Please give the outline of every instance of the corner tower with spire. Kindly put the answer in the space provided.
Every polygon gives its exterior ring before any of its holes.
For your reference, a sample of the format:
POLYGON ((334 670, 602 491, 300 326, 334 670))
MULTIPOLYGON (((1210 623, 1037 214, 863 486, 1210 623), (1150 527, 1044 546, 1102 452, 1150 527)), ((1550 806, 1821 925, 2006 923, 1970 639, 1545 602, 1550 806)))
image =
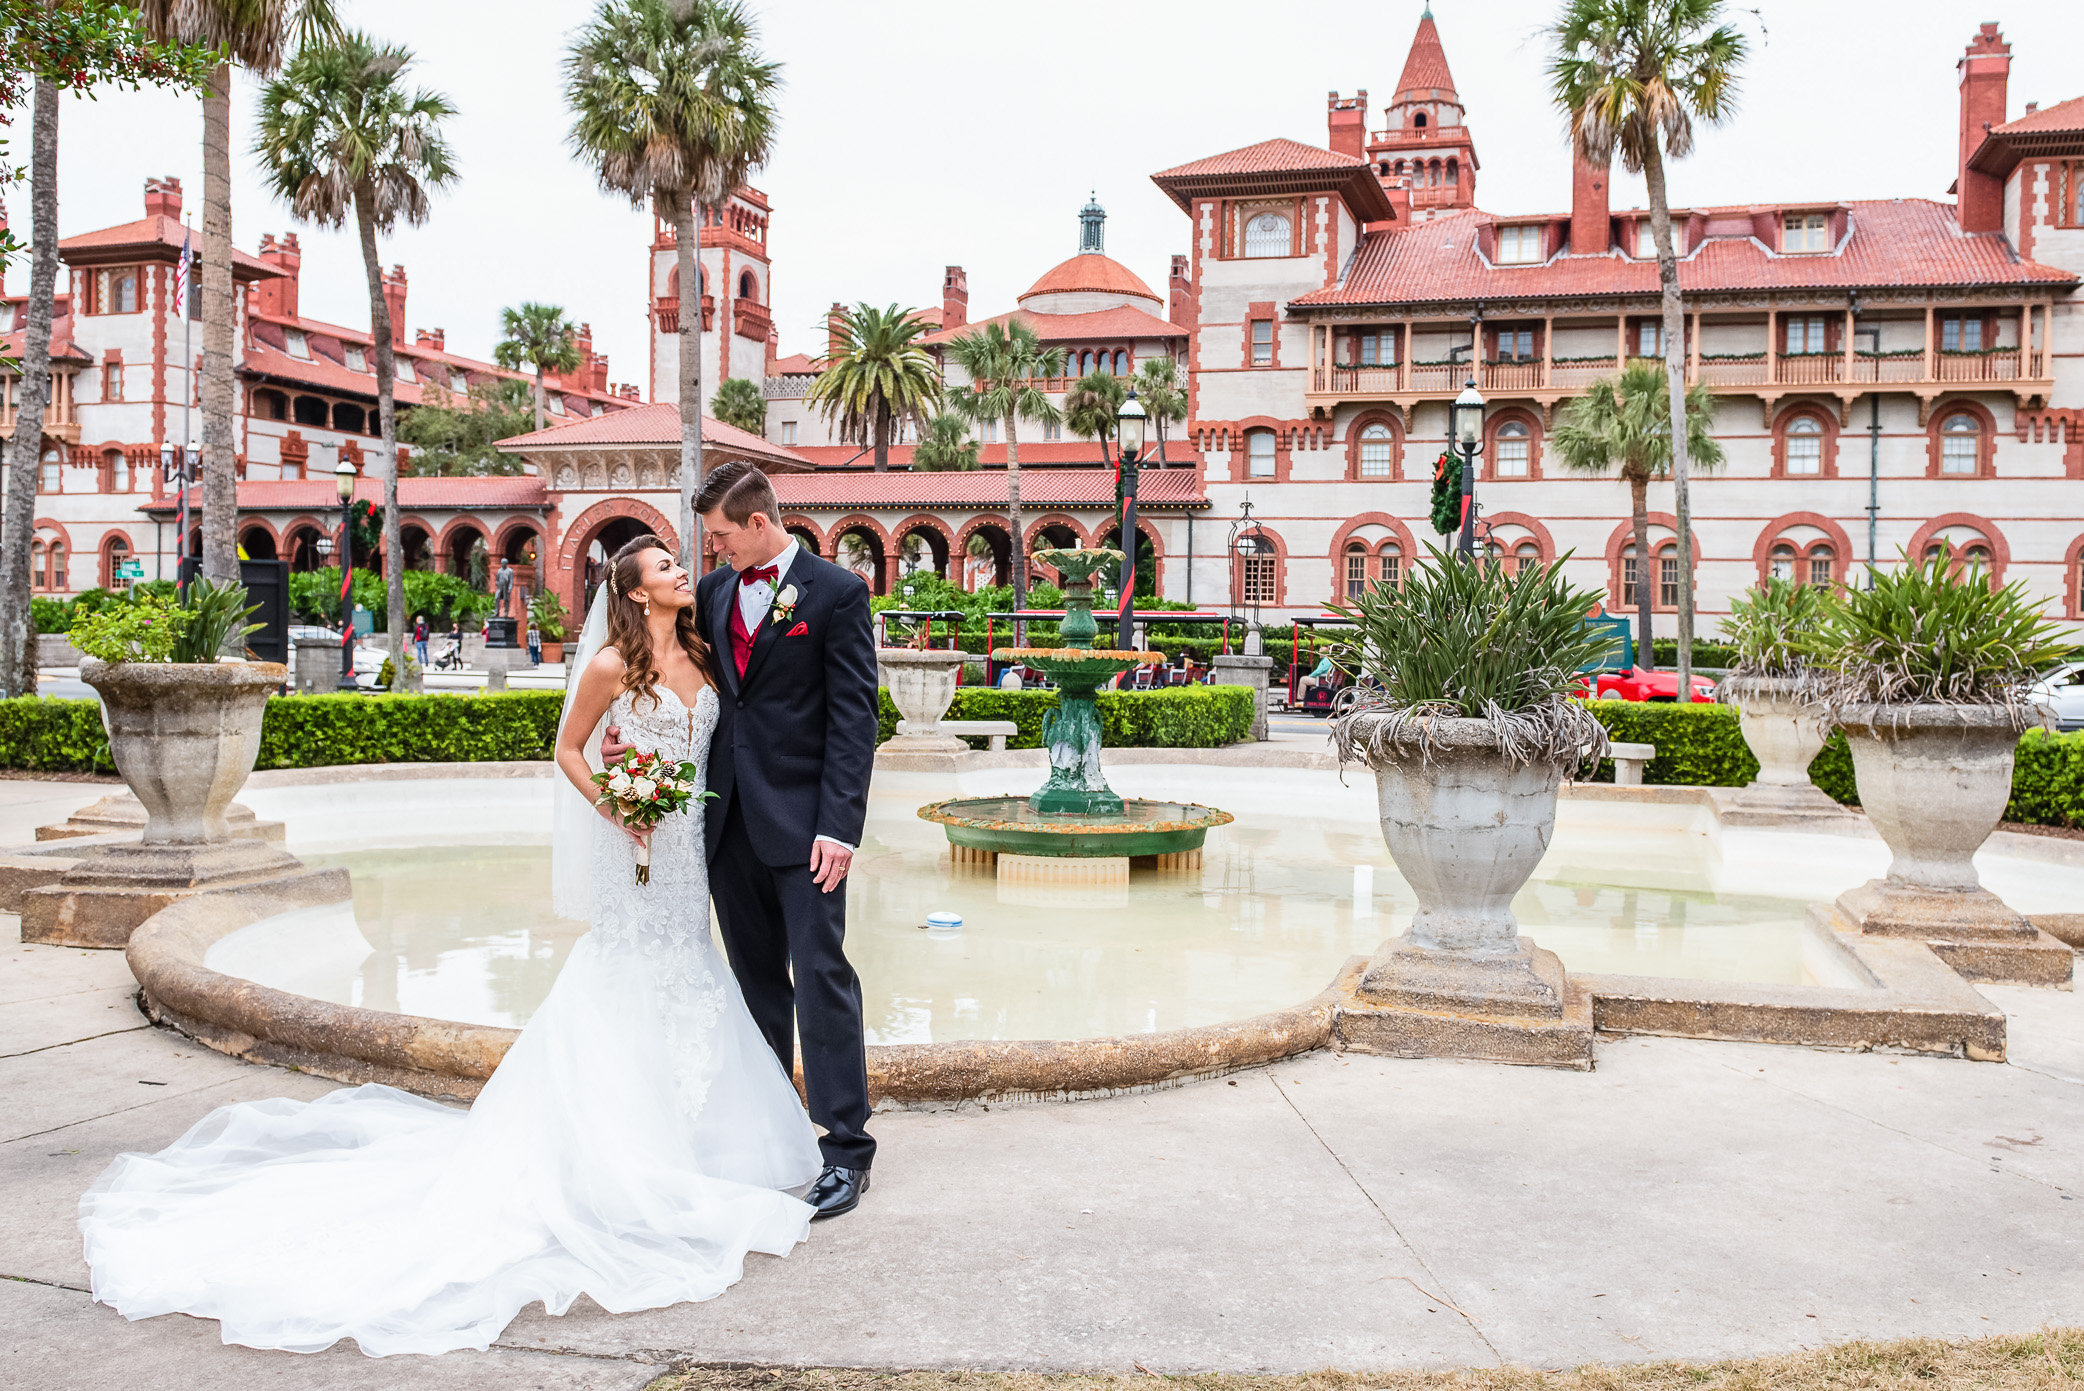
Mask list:
MULTIPOLYGON (((1401 215, 1415 221, 1474 206, 1477 158, 1461 104, 1429 6, 1423 13, 1390 103, 1384 109, 1384 127, 1369 136, 1365 155, 1401 215)), ((1333 100, 1332 124, 1338 126, 1339 102, 1333 100)))

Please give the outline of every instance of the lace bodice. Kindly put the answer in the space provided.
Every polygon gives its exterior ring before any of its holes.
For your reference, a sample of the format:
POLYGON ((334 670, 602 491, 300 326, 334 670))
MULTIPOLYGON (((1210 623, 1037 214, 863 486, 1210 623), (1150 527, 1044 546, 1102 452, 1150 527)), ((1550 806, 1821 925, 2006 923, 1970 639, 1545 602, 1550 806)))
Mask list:
MULTIPOLYGON (((620 727, 623 740, 645 753, 658 753, 674 762, 694 762, 698 786, 705 779, 710 738, 719 717, 714 687, 705 686, 690 710, 675 693, 661 683, 655 700, 624 691, 611 702, 607 723, 620 727)), ((685 811, 661 820, 651 839, 650 889, 665 892, 668 886, 694 886, 706 896, 705 802, 697 800, 685 811)), ((634 887, 635 848, 628 836, 601 819, 596 830, 597 904, 601 890, 621 886, 634 887)), ((595 913, 596 927, 603 920, 595 913)))

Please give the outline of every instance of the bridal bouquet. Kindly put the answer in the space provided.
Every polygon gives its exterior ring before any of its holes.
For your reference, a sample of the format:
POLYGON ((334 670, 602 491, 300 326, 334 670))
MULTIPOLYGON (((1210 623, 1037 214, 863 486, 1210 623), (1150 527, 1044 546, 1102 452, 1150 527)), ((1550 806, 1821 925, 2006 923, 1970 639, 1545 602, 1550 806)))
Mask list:
MULTIPOLYGON (((654 827, 667 815, 685 810, 694 801, 716 795, 696 786, 697 767, 692 763, 671 764, 659 755, 631 750, 591 778, 600 791, 594 805, 613 807, 625 826, 654 827)), ((637 847, 635 877, 638 884, 649 883, 650 848, 647 842, 637 847)))

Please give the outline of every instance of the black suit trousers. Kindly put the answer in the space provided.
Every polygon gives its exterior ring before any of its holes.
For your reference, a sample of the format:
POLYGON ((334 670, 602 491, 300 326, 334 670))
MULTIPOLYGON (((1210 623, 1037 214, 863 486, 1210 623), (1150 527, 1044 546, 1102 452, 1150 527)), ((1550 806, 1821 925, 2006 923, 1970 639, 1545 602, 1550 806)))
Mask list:
POLYGON ((793 1072, 797 1032, 802 1038, 804 1083, 810 1117, 825 1132, 819 1144, 826 1164, 869 1169, 876 1147, 866 1130, 869 1118, 861 992, 858 977, 844 955, 845 881, 828 894, 819 889, 807 865, 769 866, 756 853, 735 796, 724 809, 723 837, 710 866, 710 885, 731 967, 755 1022, 786 1071, 793 1072))

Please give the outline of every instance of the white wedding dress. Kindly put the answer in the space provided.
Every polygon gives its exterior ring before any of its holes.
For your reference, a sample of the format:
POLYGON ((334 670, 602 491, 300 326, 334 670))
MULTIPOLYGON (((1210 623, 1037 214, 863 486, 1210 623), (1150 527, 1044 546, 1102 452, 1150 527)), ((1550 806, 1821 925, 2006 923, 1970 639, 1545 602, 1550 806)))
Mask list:
MULTIPOLYGON (((711 937, 701 803, 655 830, 649 885, 636 885, 633 842, 595 815, 591 929, 575 946, 547 997, 467 1113, 379 1084, 341 1089, 311 1103, 280 1099, 222 1107, 161 1153, 121 1155, 80 1202, 80 1219, 95 1297, 133 1320, 176 1311, 219 1320, 224 1342, 311 1353, 350 1337, 370 1356, 487 1347, 519 1310, 536 1301, 561 1314, 581 1292, 615 1313, 715 1297, 740 1278, 747 1251, 785 1255, 806 1236, 811 1207, 782 1190, 809 1185, 822 1167, 813 1128, 781 1066, 758 1032, 711 937)), ((661 685, 656 703, 618 695, 609 717, 638 748, 705 765, 717 697, 706 687, 692 711, 661 685)))

